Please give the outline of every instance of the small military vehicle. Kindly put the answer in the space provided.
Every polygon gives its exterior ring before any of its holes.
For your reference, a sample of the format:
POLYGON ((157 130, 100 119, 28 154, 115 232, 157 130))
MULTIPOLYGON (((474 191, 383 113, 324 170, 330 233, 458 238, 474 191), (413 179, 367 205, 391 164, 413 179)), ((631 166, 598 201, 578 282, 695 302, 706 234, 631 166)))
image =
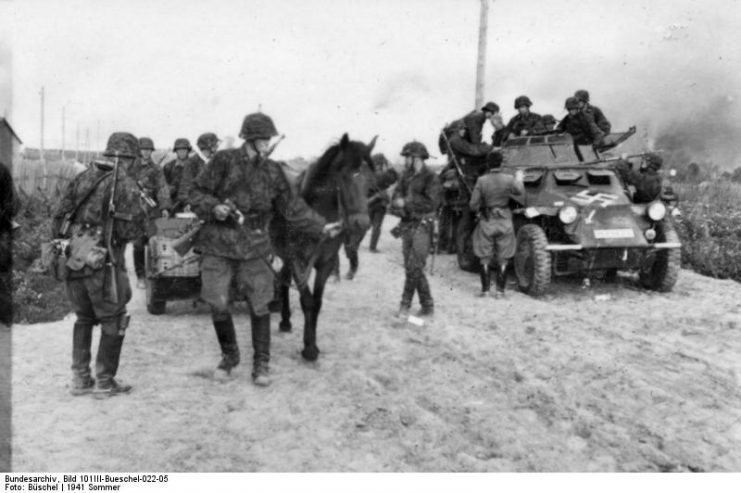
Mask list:
MULTIPOLYGON (((614 168, 619 158, 602 154, 590 146, 575 146, 569 134, 548 134, 513 138, 506 141, 502 149, 504 157, 503 171, 511 173, 522 169, 524 176, 525 194, 520 203, 513 204, 513 221, 517 239, 514 267, 520 291, 536 296, 544 293, 554 277, 573 274, 587 276, 602 274, 607 278, 614 278, 618 270, 637 271, 641 284, 646 288, 659 291, 670 291, 676 283, 680 267, 680 242, 672 221, 670 210, 676 200, 662 195, 650 203, 634 203, 629 189, 614 168)), ((462 268, 475 265, 468 240, 462 268)), ((640 153, 629 158, 641 159, 640 153)))

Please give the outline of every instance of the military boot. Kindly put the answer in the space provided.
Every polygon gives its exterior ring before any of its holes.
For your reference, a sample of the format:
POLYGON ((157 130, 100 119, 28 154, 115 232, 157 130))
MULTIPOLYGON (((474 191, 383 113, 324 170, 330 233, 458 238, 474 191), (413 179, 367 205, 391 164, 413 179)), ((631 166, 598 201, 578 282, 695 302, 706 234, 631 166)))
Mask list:
POLYGON ((428 281, 425 275, 423 274, 417 278, 417 290, 421 307, 420 311, 418 312, 418 316, 430 316, 434 315, 434 301, 432 297, 428 281))
POLYGON ((91 376, 90 364, 91 360, 91 349, 93 325, 89 323, 76 322, 73 328, 73 342, 72 361, 73 379, 72 383, 71 394, 76 396, 88 394, 92 392, 95 384, 95 380, 91 376))
POLYGON ((253 367, 252 378, 255 385, 264 387, 270 385, 271 381, 269 374, 270 346, 270 314, 260 316, 252 315, 251 320, 252 343, 254 352, 253 359, 253 367))
POLYGON ((96 361, 96 371, 97 381, 94 393, 97 397, 104 398, 127 393, 132 390, 132 386, 115 380, 115 376, 118 368, 124 336, 116 334, 112 334, 104 330, 102 330, 96 361))
POLYGON ((216 370, 215 375, 216 378, 225 378, 229 377, 231 370, 239 364, 240 360, 240 353, 236 338, 235 330, 231 314, 226 320, 214 320, 213 323, 222 354, 222 358, 216 370))
POLYGON ((409 314, 411 307, 412 301, 414 294, 416 288, 415 281, 407 275, 405 278, 405 282, 401 300, 400 304, 400 308, 397 316, 400 318, 407 318, 409 314))
POLYGON ((507 275, 506 271, 508 266, 505 264, 503 265, 498 265, 496 268, 496 298, 503 298, 505 294, 506 283, 507 279, 507 275))
POLYGON ((485 297, 489 295, 491 282, 491 274, 489 265, 482 265, 480 269, 481 290, 480 297, 485 297))
POLYGON ((348 280, 353 280, 357 272, 359 265, 359 260, 357 251, 352 252, 348 252, 348 258, 350 265, 349 269, 344 278, 348 280))

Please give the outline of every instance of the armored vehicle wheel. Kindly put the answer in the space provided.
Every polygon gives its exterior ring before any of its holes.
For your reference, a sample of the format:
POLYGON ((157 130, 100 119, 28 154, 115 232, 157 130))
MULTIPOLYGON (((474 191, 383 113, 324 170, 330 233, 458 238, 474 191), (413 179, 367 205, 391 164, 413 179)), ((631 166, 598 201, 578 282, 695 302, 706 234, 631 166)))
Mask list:
POLYGON ((458 221, 455 238, 456 246, 456 252, 458 264, 461 269, 468 272, 478 272, 479 263, 473 252, 472 238, 472 234, 474 227, 474 223, 471 217, 464 212, 458 221))
POLYGON ((542 228, 534 224, 528 224, 521 227, 517 234, 517 247, 514 262, 519 289, 523 292, 535 296, 542 295, 551 281, 551 254, 545 249, 548 243, 545 233, 542 228))
MULTIPOLYGON (((681 251, 677 248, 672 249, 663 249, 655 252, 646 259, 646 264, 643 266, 639 275, 641 284, 646 288, 662 292, 667 292, 671 291, 677 281, 681 263, 681 251)), ((662 222, 657 225, 657 236, 656 240, 659 242, 679 242, 679 238, 673 224, 669 218, 665 218, 662 222)))

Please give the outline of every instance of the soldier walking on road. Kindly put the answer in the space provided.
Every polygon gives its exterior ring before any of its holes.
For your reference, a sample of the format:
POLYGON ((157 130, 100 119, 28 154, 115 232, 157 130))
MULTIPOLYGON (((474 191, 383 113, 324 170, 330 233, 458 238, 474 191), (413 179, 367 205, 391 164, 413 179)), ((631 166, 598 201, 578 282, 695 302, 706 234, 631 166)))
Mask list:
POLYGON ((134 266, 137 279, 137 288, 145 289, 145 246, 148 242, 149 236, 154 228, 153 221, 159 217, 169 218, 169 210, 171 206, 169 189, 167 185, 163 171, 151 158, 154 148, 153 140, 143 136, 139 141, 140 158, 135 161, 129 169, 129 175, 139 184, 141 192, 154 202, 154 207, 147 207, 148 215, 148 223, 144 235, 133 242, 133 250, 134 266))
POLYGON ((509 207, 509 199, 524 196, 524 186, 522 182, 522 172, 518 171, 514 177, 501 172, 502 156, 499 152, 492 152, 487 159, 490 172, 480 177, 475 185, 469 205, 472 211, 480 211, 480 216, 472 238, 474 254, 480 259, 481 296, 487 296, 490 290, 491 277, 490 272, 493 262, 496 261, 496 297, 504 296, 506 284, 506 271, 508 261, 514 256, 516 243, 512 221, 512 213, 509 207))
POLYGON ((270 316, 268 305, 274 294, 274 274, 267 259, 272 250, 267 228, 273 214, 280 214, 296 230, 316 235, 337 233, 338 224, 328 224, 298 196, 294 195, 279 163, 266 158, 271 138, 278 134, 271 117, 261 113, 252 113, 244 118, 240 135, 246 142, 239 148, 219 151, 195 181, 190 197, 194 210, 205 223, 195 244, 201 252, 202 299, 210 304, 213 323, 222 354, 216 373, 219 378, 227 377, 240 361, 240 354, 230 307, 230 288, 234 279, 238 293, 247 297, 250 311, 252 343, 254 349, 252 379, 257 386, 269 386, 270 332, 270 316))
POLYGON ((392 201, 392 213, 401 217, 401 221, 398 227, 401 235, 405 270, 405 281, 400 305, 399 316, 406 317, 409 313, 415 291, 417 292, 421 306, 419 316, 430 316, 434 314, 434 303, 427 278, 424 272, 425 263, 431 247, 435 215, 441 200, 441 188, 438 176, 427 168, 425 161, 429 156, 427 149, 422 143, 414 141, 403 146, 401 154, 405 159, 405 169, 395 190, 392 201))
POLYGON ((182 206, 184 212, 191 212, 190 199, 190 193, 193 187, 193 182, 200 173, 211 160, 217 151, 220 141, 216 135, 215 133, 205 133, 198 137, 197 141, 197 145, 205 160, 197 153, 188 159, 183 169, 177 196, 178 201, 182 206))
POLYGON ((72 395, 81 395, 93 392, 99 396, 111 396, 130 392, 131 387, 116 380, 123 340, 130 318, 126 313, 126 305, 132 296, 124 261, 125 243, 143 237, 147 212, 141 207, 137 184, 125 171, 139 155, 138 140, 130 133, 117 132, 110 136, 104 156, 118 161, 118 165, 97 161, 84 172, 75 177, 68 187, 53 218, 52 230, 57 238, 70 238, 65 268, 67 296, 77 316, 73 330, 72 395), (97 382, 91 377, 90 364, 93 325, 101 324, 101 334, 95 367, 97 382), (115 196, 111 196, 115 184, 115 196), (115 205, 115 214, 110 208, 115 205))
POLYGON ((192 146, 187 138, 177 138, 174 143, 173 148, 176 154, 176 158, 166 163, 163 168, 165 178, 169 188, 172 207, 172 214, 182 212, 186 204, 179 202, 179 194, 184 170, 189 160, 189 155, 192 150, 192 146))

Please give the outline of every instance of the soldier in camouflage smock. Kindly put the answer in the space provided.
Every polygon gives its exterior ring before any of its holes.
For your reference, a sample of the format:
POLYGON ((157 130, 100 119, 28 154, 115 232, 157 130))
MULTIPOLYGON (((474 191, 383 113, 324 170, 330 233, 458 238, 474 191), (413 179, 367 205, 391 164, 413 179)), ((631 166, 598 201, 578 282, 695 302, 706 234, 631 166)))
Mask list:
POLYGON ((274 275, 266 259, 272 250, 267 229, 273 214, 281 214, 296 231, 320 235, 330 226, 299 197, 294 195, 279 163, 263 157, 268 150, 270 139, 278 134, 271 118, 261 112, 245 116, 240 136, 246 141, 240 148, 219 151, 205 169, 195 180, 190 199, 193 209, 204 222, 195 246, 201 251, 202 299, 210 304, 213 322, 222 353, 222 359, 217 368, 216 375, 222 378, 228 376, 232 369, 240 363, 240 357, 233 321, 230 311, 230 287, 235 277, 239 290, 249 299, 252 340, 254 352, 252 378, 256 385, 263 386, 269 385, 270 333, 270 318, 268 303, 272 300, 274 275))
POLYGON ((185 138, 177 138, 174 143, 173 148, 176 154, 176 158, 166 163, 163 168, 164 175, 170 192, 170 198, 172 206, 171 211, 174 214, 183 211, 186 204, 179 201, 179 194, 184 171, 190 159, 189 155, 192 150, 189 140, 185 138))
POLYGON ((197 142, 197 146, 201 152, 205 160, 197 152, 193 157, 189 158, 184 167, 179 186, 177 197, 179 203, 184 204, 183 210, 187 212, 191 212, 190 199, 190 193, 193 187, 193 182, 200 173, 211 160, 218 149, 220 141, 216 135, 215 133, 205 133, 198 137, 197 142))
POLYGON ((608 135, 611 131, 611 124, 605 116, 603 111, 599 108, 590 104, 590 96, 588 91, 582 89, 575 92, 574 97, 578 100, 580 111, 590 115, 596 124, 604 134, 608 135))
POLYGON ((148 216, 148 222, 145 234, 133 242, 133 250, 134 266, 137 279, 137 287, 141 289, 145 287, 144 281, 145 271, 145 246, 148 242, 149 235, 153 232, 153 221, 159 217, 168 218, 171 206, 170 195, 163 171, 152 159, 152 154, 154 147, 152 139, 147 137, 141 137, 139 141, 140 158, 135 161, 128 170, 130 176, 139 184, 141 191, 154 201, 155 207, 147 206, 148 216))
POLYGON ((114 201, 116 216, 111 218, 109 214, 110 197, 114 180, 113 165, 97 162, 76 177, 69 185, 53 217, 52 229, 55 237, 69 237, 66 265, 66 288, 68 297, 77 317, 73 330, 73 377, 72 394, 77 395, 88 393, 95 387, 94 392, 102 397, 130 392, 131 387, 115 380, 125 333, 130 318, 126 313, 126 305, 132 296, 124 261, 125 244, 143 236, 147 213, 141 206, 137 185, 125 170, 138 156, 138 141, 132 134, 119 132, 110 136, 104 156, 119 160, 114 201), (92 330, 96 324, 101 324, 101 335, 96 361, 96 383, 90 374, 92 330), (106 233, 108 220, 114 222, 109 240, 106 233), (72 225, 65 232, 65 222, 72 225))
POLYGON ((535 133, 541 133, 545 131, 541 116, 538 114, 530 112, 530 108, 532 103, 528 96, 523 95, 516 98, 514 103, 514 107, 519 113, 511 119, 507 125, 506 130, 507 138, 510 138, 529 135, 535 133))
POLYGON ((427 168, 425 161, 429 156, 427 149, 422 143, 414 141, 403 146, 401 154, 405 159, 405 169, 394 192, 391 212, 401 217, 401 221, 398 227, 401 235, 405 270, 405 282, 400 305, 399 316, 406 317, 410 310, 414 293, 417 292, 421 306, 419 316, 431 316, 434 312, 434 302, 424 270, 427 257, 431 247, 435 215, 441 201, 441 188, 438 176, 427 168))
POLYGON ((658 154, 654 152, 646 153, 639 171, 633 170, 629 162, 624 160, 619 160, 616 166, 616 170, 626 186, 632 186, 635 191, 632 196, 634 203, 649 203, 659 198, 663 188, 663 179, 659 171, 663 164, 663 158, 658 154))
POLYGON ((604 140, 605 134, 596 124, 593 118, 592 114, 580 111, 577 99, 573 97, 568 97, 565 102, 565 107, 569 112, 559 123, 557 127, 557 131, 569 133, 573 139, 575 145, 600 145, 604 140))

